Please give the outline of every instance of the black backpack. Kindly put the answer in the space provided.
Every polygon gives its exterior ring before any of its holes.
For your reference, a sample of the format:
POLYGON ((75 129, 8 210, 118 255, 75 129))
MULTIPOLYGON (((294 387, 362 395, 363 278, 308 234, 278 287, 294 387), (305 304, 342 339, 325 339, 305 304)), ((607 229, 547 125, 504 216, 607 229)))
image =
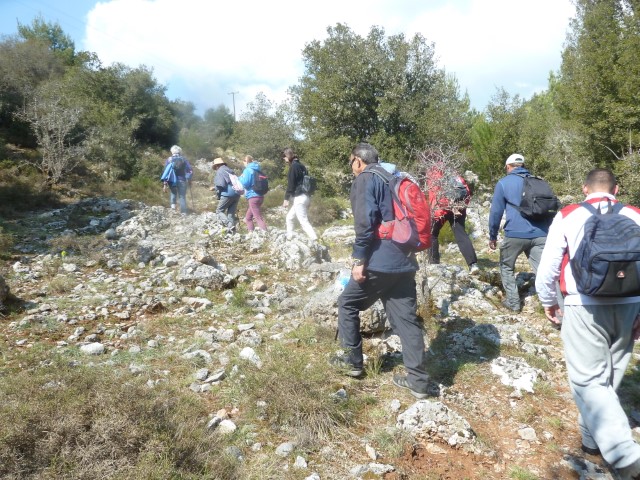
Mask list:
POLYGON ((317 184, 316 180, 313 176, 309 175, 307 170, 305 166, 303 179, 300 188, 301 193, 309 195, 313 194, 317 188, 317 184))
POLYGON ((613 205, 609 202, 607 213, 603 213, 587 202, 579 204, 588 209, 593 215, 585 222, 583 238, 570 261, 571 268, 578 292, 588 296, 623 297, 640 295, 640 226, 630 218, 619 213, 624 206, 621 202, 613 205))
POLYGON ((550 220, 556 215, 562 205, 559 200, 552 190, 549 184, 544 180, 536 176, 524 174, 514 174, 523 178, 523 187, 520 205, 516 205, 510 202, 507 202, 516 208, 524 218, 534 221, 550 220))
POLYGON ((253 180, 251 189, 257 194, 261 196, 265 195, 269 191, 269 187, 268 178, 260 171, 258 170, 253 172, 253 180))
POLYGON ((173 156, 171 161, 176 175, 181 176, 185 176, 185 174, 186 160, 181 156, 173 156))
POLYGON ((463 180, 459 176, 455 175, 449 179, 449 192, 446 192, 450 195, 449 199, 454 203, 464 202, 467 198, 469 196, 469 192, 466 185, 463 180))

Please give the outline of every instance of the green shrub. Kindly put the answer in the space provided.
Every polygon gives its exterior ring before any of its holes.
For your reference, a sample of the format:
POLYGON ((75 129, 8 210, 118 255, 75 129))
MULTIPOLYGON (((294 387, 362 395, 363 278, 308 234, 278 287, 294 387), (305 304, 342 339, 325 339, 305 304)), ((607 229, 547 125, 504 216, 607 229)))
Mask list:
POLYGON ((55 191, 44 189, 45 180, 35 168, 23 164, 19 165, 6 159, 0 167, 0 218, 14 218, 24 212, 45 208, 57 208, 62 205, 55 191))
POLYGON ((340 219, 340 213, 344 208, 339 200, 335 198, 326 198, 315 194, 312 198, 309 210, 309 217, 313 226, 318 226, 329 225, 335 221, 340 219))
POLYGON ((9 253, 14 244, 14 238, 12 234, 8 232, 6 232, 4 228, 0 224, 0 259, 9 259, 9 253))

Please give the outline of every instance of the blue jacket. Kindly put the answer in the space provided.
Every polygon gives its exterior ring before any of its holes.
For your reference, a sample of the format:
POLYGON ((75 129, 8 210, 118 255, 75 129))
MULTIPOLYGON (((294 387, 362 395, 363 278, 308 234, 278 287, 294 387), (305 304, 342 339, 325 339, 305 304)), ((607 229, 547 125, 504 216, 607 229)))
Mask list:
POLYGON ((517 174, 531 174, 525 167, 517 167, 509 174, 498 181, 494 190, 489 217, 489 240, 497 240, 498 232, 503 214, 506 210, 506 219, 504 227, 504 233, 506 237, 530 239, 547 236, 550 220, 544 220, 535 223, 523 217, 513 205, 520 205, 524 180, 517 174))
POLYGON ((252 190, 254 175, 254 173, 260 171, 260 167, 259 163, 255 162, 248 163, 241 175, 238 179, 245 189, 245 196, 247 199, 260 196, 256 192, 252 190))
POLYGON ((390 220, 394 218, 391 192, 389 188, 380 177, 367 171, 373 168, 381 168, 377 165, 368 165, 355 179, 351 187, 350 196, 356 236, 353 248, 352 258, 363 259, 366 263, 366 269, 374 272, 393 273, 415 272, 419 269, 414 253, 403 251, 399 245, 392 241, 379 239, 376 234, 377 228, 383 220, 390 220))
MULTIPOLYGON (((179 181, 187 181, 191 179, 193 172, 192 168, 190 164, 187 159, 183 157, 185 161, 185 165, 181 172, 177 172, 174 170, 172 160, 174 156, 168 158, 165 162, 165 167, 163 173, 161 177, 161 181, 170 185, 175 185, 179 181)), ((182 156, 180 155, 174 155, 177 156, 182 156)))
POLYGON ((230 197, 238 196, 239 194, 235 189, 234 191, 229 175, 234 174, 233 170, 227 165, 221 165, 216 172, 214 180, 214 185, 219 193, 219 196, 230 197))

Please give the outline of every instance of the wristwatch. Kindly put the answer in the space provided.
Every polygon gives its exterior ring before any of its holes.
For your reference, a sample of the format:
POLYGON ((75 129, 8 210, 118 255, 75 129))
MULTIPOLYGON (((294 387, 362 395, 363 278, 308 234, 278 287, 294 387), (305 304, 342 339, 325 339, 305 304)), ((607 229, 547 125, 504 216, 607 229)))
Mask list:
POLYGON ((362 266, 365 264, 365 261, 361 259, 353 258, 352 257, 351 267, 362 266))

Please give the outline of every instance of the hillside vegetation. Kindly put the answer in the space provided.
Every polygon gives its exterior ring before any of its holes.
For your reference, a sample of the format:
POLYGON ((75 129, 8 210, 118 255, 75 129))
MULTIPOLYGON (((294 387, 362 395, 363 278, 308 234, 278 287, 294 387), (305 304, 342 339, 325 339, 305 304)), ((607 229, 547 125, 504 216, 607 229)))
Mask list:
MULTIPOLYGON (((344 478, 429 479, 611 479, 603 459, 582 454, 574 406, 567 384, 560 337, 544 318, 533 288, 533 276, 523 257, 517 267, 524 310, 518 315, 502 310, 497 254, 487 251, 487 209, 494 183, 504 172, 504 160, 515 151, 523 154, 531 171, 549 180, 563 200, 579 194, 585 174, 595 166, 613 169, 621 186, 620 199, 637 205, 640 200, 638 29, 636 8, 627 1, 578 1, 558 72, 550 72, 547 88, 531 98, 512 97, 500 87, 482 113, 471 108, 455 77, 438 66, 436 46, 425 36, 388 35, 376 25, 363 37, 344 24, 328 26, 326 40, 310 42, 301 53, 305 70, 284 104, 276 104, 260 92, 237 120, 223 104, 198 115, 193 102, 169 99, 147 66, 106 65, 92 52, 79 51, 58 25, 41 18, 19 25, 17 34, 0 38, 0 443, 0 478, 47 478, 340 479, 344 478), (376 305, 363 314, 367 358, 365 379, 353 381, 326 362, 335 351, 336 301, 340 274, 350 253, 353 231, 348 202, 350 150, 361 140, 373 144, 384 159, 424 180, 425 160, 434 159, 459 172, 472 171, 478 179, 468 221, 480 260, 481 276, 469 276, 448 230, 441 232, 442 265, 429 265, 420 257, 419 308, 425 327, 432 398, 420 402, 391 384, 393 372, 402 368, 399 340, 385 326, 384 311, 376 305), (258 160, 272 183, 264 205, 269 232, 228 234, 215 220, 210 161, 221 156, 237 171, 246 153, 258 160), (288 242, 284 234, 284 147, 292 147, 319 182, 309 215, 322 240, 317 244, 299 236, 288 242), (178 143, 197 171, 188 193, 189 216, 173 215, 158 180, 170 147, 178 143)), ((637 348, 619 394, 637 435, 640 418, 640 377, 637 348)))
MULTIPOLYGON (((351 219, 315 225, 323 241, 313 245, 300 235, 287 243, 283 229, 282 191, 269 192, 268 233, 226 235, 211 212, 211 197, 204 185, 193 185, 196 210, 185 218, 162 206, 98 197, 68 200, 57 208, 26 212, 4 224, 13 232, 0 272, 10 290, 0 324, 0 420, 4 426, 0 442, 0 475, 4 478, 84 478, 97 475, 107 478, 324 479, 360 478, 497 479, 543 479, 612 478, 601 459, 581 453, 575 408, 568 389, 559 333, 547 324, 533 291, 528 265, 520 261, 518 283, 526 305, 518 315, 501 310, 497 256, 486 251, 486 194, 478 193, 468 212, 483 272, 479 277, 470 277, 454 244, 447 246, 447 232, 441 233, 443 264, 421 266, 420 312, 424 320, 433 397, 420 402, 391 384, 392 373, 402 369, 398 338, 385 328, 380 308, 364 312, 366 375, 363 380, 350 379, 329 366, 327 359, 339 347, 335 341, 337 278, 350 253, 351 219)), ((620 395, 638 434, 640 419, 640 356, 636 353, 620 395)))

